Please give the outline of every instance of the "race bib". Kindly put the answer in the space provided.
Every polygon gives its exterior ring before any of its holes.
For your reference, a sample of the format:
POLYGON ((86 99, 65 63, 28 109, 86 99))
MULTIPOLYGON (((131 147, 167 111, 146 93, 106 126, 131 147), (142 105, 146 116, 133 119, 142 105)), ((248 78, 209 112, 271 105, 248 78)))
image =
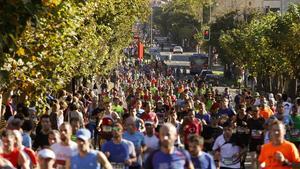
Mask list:
POLYGON ((222 159, 222 163, 225 165, 232 165, 234 160, 233 159, 232 157, 223 157, 222 159))
POLYGON ((237 131, 236 129, 237 133, 244 133, 242 134, 247 133, 248 133, 248 129, 241 127, 237 127, 237 131))
POLYGON ((261 139, 262 133, 262 131, 260 130, 252 130, 251 133, 251 137, 254 139, 261 139))
POLYGON ((111 162, 112 168, 115 169, 125 169, 125 164, 123 163, 117 163, 111 162))

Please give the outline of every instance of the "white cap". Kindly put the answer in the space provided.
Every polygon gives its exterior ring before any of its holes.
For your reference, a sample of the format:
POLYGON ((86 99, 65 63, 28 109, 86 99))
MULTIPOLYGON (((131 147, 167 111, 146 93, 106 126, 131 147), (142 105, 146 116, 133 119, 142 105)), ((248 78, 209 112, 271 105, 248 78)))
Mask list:
POLYGON ((55 154, 52 150, 48 149, 43 149, 38 152, 38 156, 42 158, 48 158, 55 159, 55 154))

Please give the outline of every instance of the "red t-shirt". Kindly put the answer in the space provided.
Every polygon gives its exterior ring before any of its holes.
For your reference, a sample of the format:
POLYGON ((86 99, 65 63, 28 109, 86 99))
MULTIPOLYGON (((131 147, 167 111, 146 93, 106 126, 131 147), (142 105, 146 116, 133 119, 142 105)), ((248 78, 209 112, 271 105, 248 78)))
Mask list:
POLYGON ((190 135, 195 134, 200 135, 201 133, 201 127, 202 129, 201 123, 197 120, 199 119, 194 119, 194 120, 189 122, 185 125, 183 129, 184 133, 184 143, 187 144, 188 144, 188 139, 190 135))
POLYGON ((1 156, 11 162, 14 167, 18 167, 18 160, 20 153, 19 149, 15 148, 13 151, 7 154, 5 153, 0 154, 1 156))

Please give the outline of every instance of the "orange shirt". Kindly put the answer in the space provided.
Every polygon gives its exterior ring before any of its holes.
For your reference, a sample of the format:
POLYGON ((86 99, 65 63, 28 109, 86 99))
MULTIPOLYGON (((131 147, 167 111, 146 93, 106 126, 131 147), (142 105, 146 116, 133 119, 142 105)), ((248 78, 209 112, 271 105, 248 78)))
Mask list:
POLYGON ((292 169, 292 167, 287 166, 283 166, 282 163, 281 163, 275 159, 275 153, 278 151, 282 153, 286 159, 290 162, 300 162, 299 155, 299 153, 295 145, 292 143, 288 141, 284 141, 280 146, 274 146, 271 142, 263 145, 261 151, 258 161, 261 163, 265 163, 266 164, 264 169, 292 169))
POLYGON ((264 108, 266 109, 260 109, 259 111, 259 115, 265 119, 266 120, 272 116, 273 115, 273 111, 269 108, 264 108))

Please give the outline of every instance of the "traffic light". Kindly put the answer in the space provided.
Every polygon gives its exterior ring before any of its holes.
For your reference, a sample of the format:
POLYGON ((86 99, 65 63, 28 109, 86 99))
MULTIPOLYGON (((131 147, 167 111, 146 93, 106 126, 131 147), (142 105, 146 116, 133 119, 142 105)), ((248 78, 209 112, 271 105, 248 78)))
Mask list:
POLYGON ((203 34, 203 38, 205 41, 209 41, 210 39, 210 32, 207 28, 207 30, 204 30, 203 34))

